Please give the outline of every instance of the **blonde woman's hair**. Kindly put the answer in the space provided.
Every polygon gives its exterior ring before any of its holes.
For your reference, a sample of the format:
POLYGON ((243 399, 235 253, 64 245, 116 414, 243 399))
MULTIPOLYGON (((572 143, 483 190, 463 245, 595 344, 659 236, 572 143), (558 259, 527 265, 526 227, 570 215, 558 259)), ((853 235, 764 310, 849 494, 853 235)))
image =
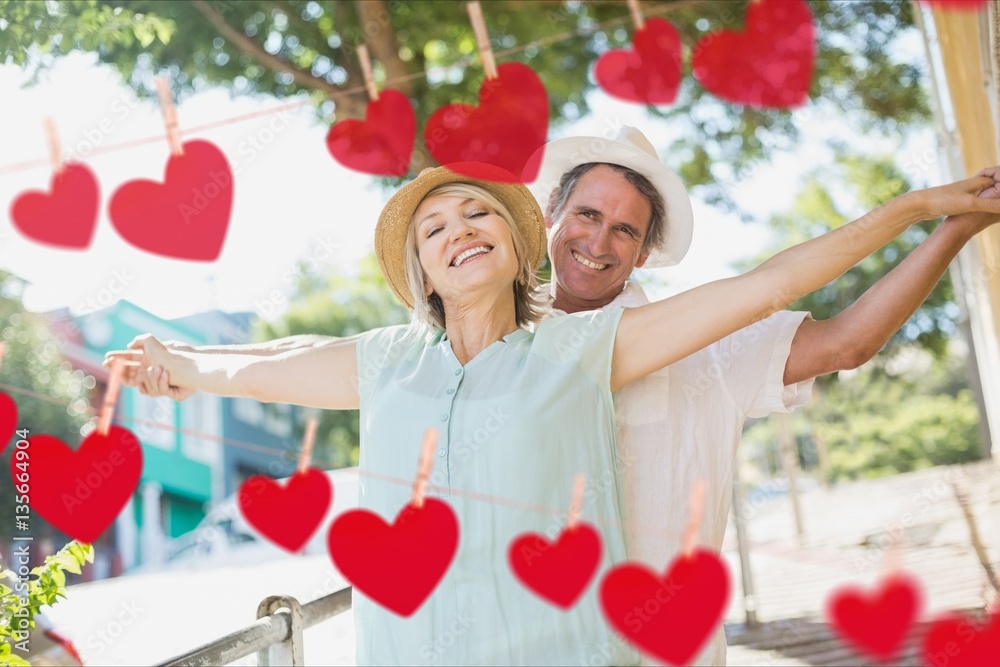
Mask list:
MULTIPOLYGON (((538 283, 526 251, 527 243, 521 230, 513 221, 513 217, 503 203, 489 192, 476 185, 465 183, 450 183, 438 187, 427 193, 421 202, 436 196, 455 196, 474 199, 489 207, 506 222, 511 232, 515 254, 520 269, 513 284, 516 322, 519 328, 542 319, 544 305, 534 296, 538 283)), ((407 281, 414 301, 413 320, 440 329, 446 329, 444 306, 437 293, 425 294, 425 276, 417 254, 416 228, 411 217, 406 240, 405 259, 407 281)))

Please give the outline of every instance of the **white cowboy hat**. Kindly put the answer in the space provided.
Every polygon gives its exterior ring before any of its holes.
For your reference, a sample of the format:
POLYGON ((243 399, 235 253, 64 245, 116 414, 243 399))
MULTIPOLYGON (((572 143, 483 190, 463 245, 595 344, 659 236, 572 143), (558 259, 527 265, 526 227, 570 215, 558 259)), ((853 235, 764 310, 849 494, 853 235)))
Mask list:
POLYGON ((568 137, 550 142, 538 150, 528 163, 538 162, 538 152, 542 154, 538 177, 528 187, 545 211, 551 194, 558 185, 563 174, 579 165, 587 163, 609 163, 629 168, 646 177, 662 196, 665 204, 665 232, 662 244, 650 249, 650 255, 643 268, 656 268, 675 265, 686 255, 692 241, 693 225, 693 213, 688 193, 677 175, 661 163, 652 145, 638 129, 624 125, 615 138, 591 137, 568 137))

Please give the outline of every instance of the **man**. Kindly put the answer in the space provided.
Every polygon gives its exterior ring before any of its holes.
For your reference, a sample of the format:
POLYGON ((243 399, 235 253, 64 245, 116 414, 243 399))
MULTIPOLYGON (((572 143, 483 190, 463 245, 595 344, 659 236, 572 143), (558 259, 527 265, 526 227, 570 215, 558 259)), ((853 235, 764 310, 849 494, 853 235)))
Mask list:
MULTIPOLYGON (((857 367, 872 357, 921 304, 957 252, 975 233, 1000 220, 1000 214, 965 214, 948 218, 909 257, 847 309, 829 321, 815 322, 806 313, 779 312, 617 393, 615 404, 619 430, 619 470, 625 495, 622 504, 629 557, 661 572, 680 551, 693 481, 700 479, 706 483, 705 513, 699 531, 699 544, 720 550, 730 509, 735 453, 745 419, 794 408, 808 401, 813 378, 821 374, 857 367)), ((557 140, 547 145, 533 192, 545 208, 553 281, 545 293, 551 305, 551 316, 614 306, 630 307, 649 302, 640 287, 628 280, 634 268, 674 265, 684 257, 692 240, 693 220, 690 202, 681 181, 660 163, 652 146, 638 130, 626 126, 614 141, 589 137, 557 140)), ((263 344, 198 349, 267 354, 329 342, 324 336, 299 336, 263 344)), ((191 392, 170 386, 163 372, 148 374, 137 382, 144 393, 184 399, 191 392)), ((725 664, 725 640, 721 626, 694 664, 725 664)), ((588 493, 601 493, 602 480, 589 480, 588 493)), ((979 195, 1000 199, 1000 186, 979 195)), ((872 214, 875 224, 889 214, 884 210, 872 214)))

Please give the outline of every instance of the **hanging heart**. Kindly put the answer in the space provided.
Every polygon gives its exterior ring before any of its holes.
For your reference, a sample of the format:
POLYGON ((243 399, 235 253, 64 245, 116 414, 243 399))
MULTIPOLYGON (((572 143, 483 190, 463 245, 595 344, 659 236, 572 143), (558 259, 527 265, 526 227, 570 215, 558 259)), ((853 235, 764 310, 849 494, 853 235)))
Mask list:
POLYGON ((459 532, 457 518, 448 504, 433 498, 426 498, 421 509, 409 504, 400 511, 392 525, 387 524, 379 515, 366 510, 355 510, 344 513, 333 522, 328 532, 328 548, 335 566, 359 591, 386 608, 404 617, 412 615, 433 591, 445 574, 453 559, 457 548, 459 532))
POLYGON ((0 453, 2 453, 15 433, 18 414, 16 402, 6 393, 0 391, 0 453))
POLYGON ((461 173, 477 178, 488 179, 497 172, 477 170, 475 162, 498 166, 514 175, 513 181, 528 182, 535 180, 541 160, 525 165, 533 153, 545 144, 549 117, 548 96, 543 84, 531 68, 521 63, 506 63, 498 66, 498 78, 484 81, 480 90, 478 107, 462 104, 452 104, 436 110, 427 121, 424 137, 428 150, 441 164, 464 163, 461 173))
POLYGON ((730 591, 729 577, 724 564, 716 553, 702 549, 695 549, 690 557, 680 556, 673 561, 662 578, 645 566, 627 563, 611 569, 601 583, 600 597, 604 615, 611 625, 641 650, 661 660, 678 665, 690 664, 705 644, 717 625, 721 622, 730 591))
POLYGON ((909 577, 897 574, 885 579, 878 588, 869 594, 858 588, 846 588, 837 592, 828 600, 827 617, 834 629, 857 649, 878 660, 891 661, 897 656, 919 610, 921 597, 918 584, 909 577))
POLYGON ((86 249, 91 244, 98 219, 99 188, 96 177, 86 165, 71 163, 63 165, 60 172, 52 174, 50 192, 30 191, 23 193, 14 200, 11 207, 11 217, 15 226, 27 237, 35 241, 61 248, 86 249))
POLYGON ((237 498, 238 505, 247 522, 269 540, 291 552, 297 552, 303 548, 319 527, 333 498, 333 490, 329 479, 324 472, 314 468, 309 468, 303 472, 297 472, 284 485, 266 476, 256 475, 249 478, 241 485, 237 498))
POLYGON ((541 534, 528 533, 518 537, 511 544, 508 551, 508 560, 515 575, 527 588, 547 601, 566 610, 575 604, 595 575, 600 562, 602 547, 600 536, 592 526, 579 522, 575 527, 565 529, 554 544, 541 534))
POLYGON ((812 14, 804 0, 761 0, 750 3, 746 10, 745 31, 723 30, 709 34, 696 44, 692 57, 692 74, 708 91, 725 100, 757 107, 790 108, 804 104, 807 100, 815 60, 816 40, 812 14))
MULTIPOLYGON (((96 430, 84 439, 78 449, 74 451, 58 438, 46 434, 28 438, 30 458, 29 505, 57 529, 81 542, 93 543, 115 519, 137 488, 142 471, 143 461, 141 446, 135 435, 125 428, 111 425, 107 435, 102 436, 96 430)), ((21 472, 16 466, 16 458, 11 458, 11 474, 16 486, 23 483, 18 476, 21 472)))
POLYGON ((632 50, 620 49, 604 53, 598 60, 595 67, 595 77, 599 85, 610 95, 628 101, 652 104, 669 104, 675 101, 682 76, 682 50, 680 37, 676 29, 669 21, 659 18, 653 18, 645 21, 643 28, 635 30, 632 50))
POLYGON ((947 667, 983 667, 1000 665, 1000 610, 996 610, 986 620, 985 624, 978 624, 963 616, 953 615, 940 619, 932 624, 924 638, 923 653, 925 664, 929 666, 947 665, 947 667))
POLYGON ((365 121, 349 119, 335 123, 328 132, 326 142, 331 155, 344 166, 365 173, 376 175, 403 176, 407 173, 416 130, 415 114, 409 100, 400 92, 393 90, 384 90, 379 93, 379 99, 368 103, 365 121))
POLYGON ((166 164, 164 184, 146 180, 131 181, 120 186, 111 199, 109 210, 112 223, 125 240, 142 250, 172 258, 215 262, 221 252, 230 218, 233 195, 233 177, 224 154, 210 142, 197 140, 183 143, 183 155, 172 155, 166 164))

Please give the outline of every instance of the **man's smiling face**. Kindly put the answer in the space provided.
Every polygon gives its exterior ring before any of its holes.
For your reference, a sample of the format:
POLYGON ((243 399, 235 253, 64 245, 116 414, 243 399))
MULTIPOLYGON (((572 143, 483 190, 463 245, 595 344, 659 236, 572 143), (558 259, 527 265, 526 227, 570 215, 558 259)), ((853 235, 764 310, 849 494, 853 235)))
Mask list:
POLYGON ((557 286, 555 307, 571 312, 600 308, 609 303, 620 293, 633 268, 643 266, 648 256, 642 249, 652 212, 652 205, 622 174, 608 166, 600 165, 589 170, 579 180, 562 211, 549 213, 555 217, 546 217, 547 224, 553 228, 549 248, 554 280, 557 286))

